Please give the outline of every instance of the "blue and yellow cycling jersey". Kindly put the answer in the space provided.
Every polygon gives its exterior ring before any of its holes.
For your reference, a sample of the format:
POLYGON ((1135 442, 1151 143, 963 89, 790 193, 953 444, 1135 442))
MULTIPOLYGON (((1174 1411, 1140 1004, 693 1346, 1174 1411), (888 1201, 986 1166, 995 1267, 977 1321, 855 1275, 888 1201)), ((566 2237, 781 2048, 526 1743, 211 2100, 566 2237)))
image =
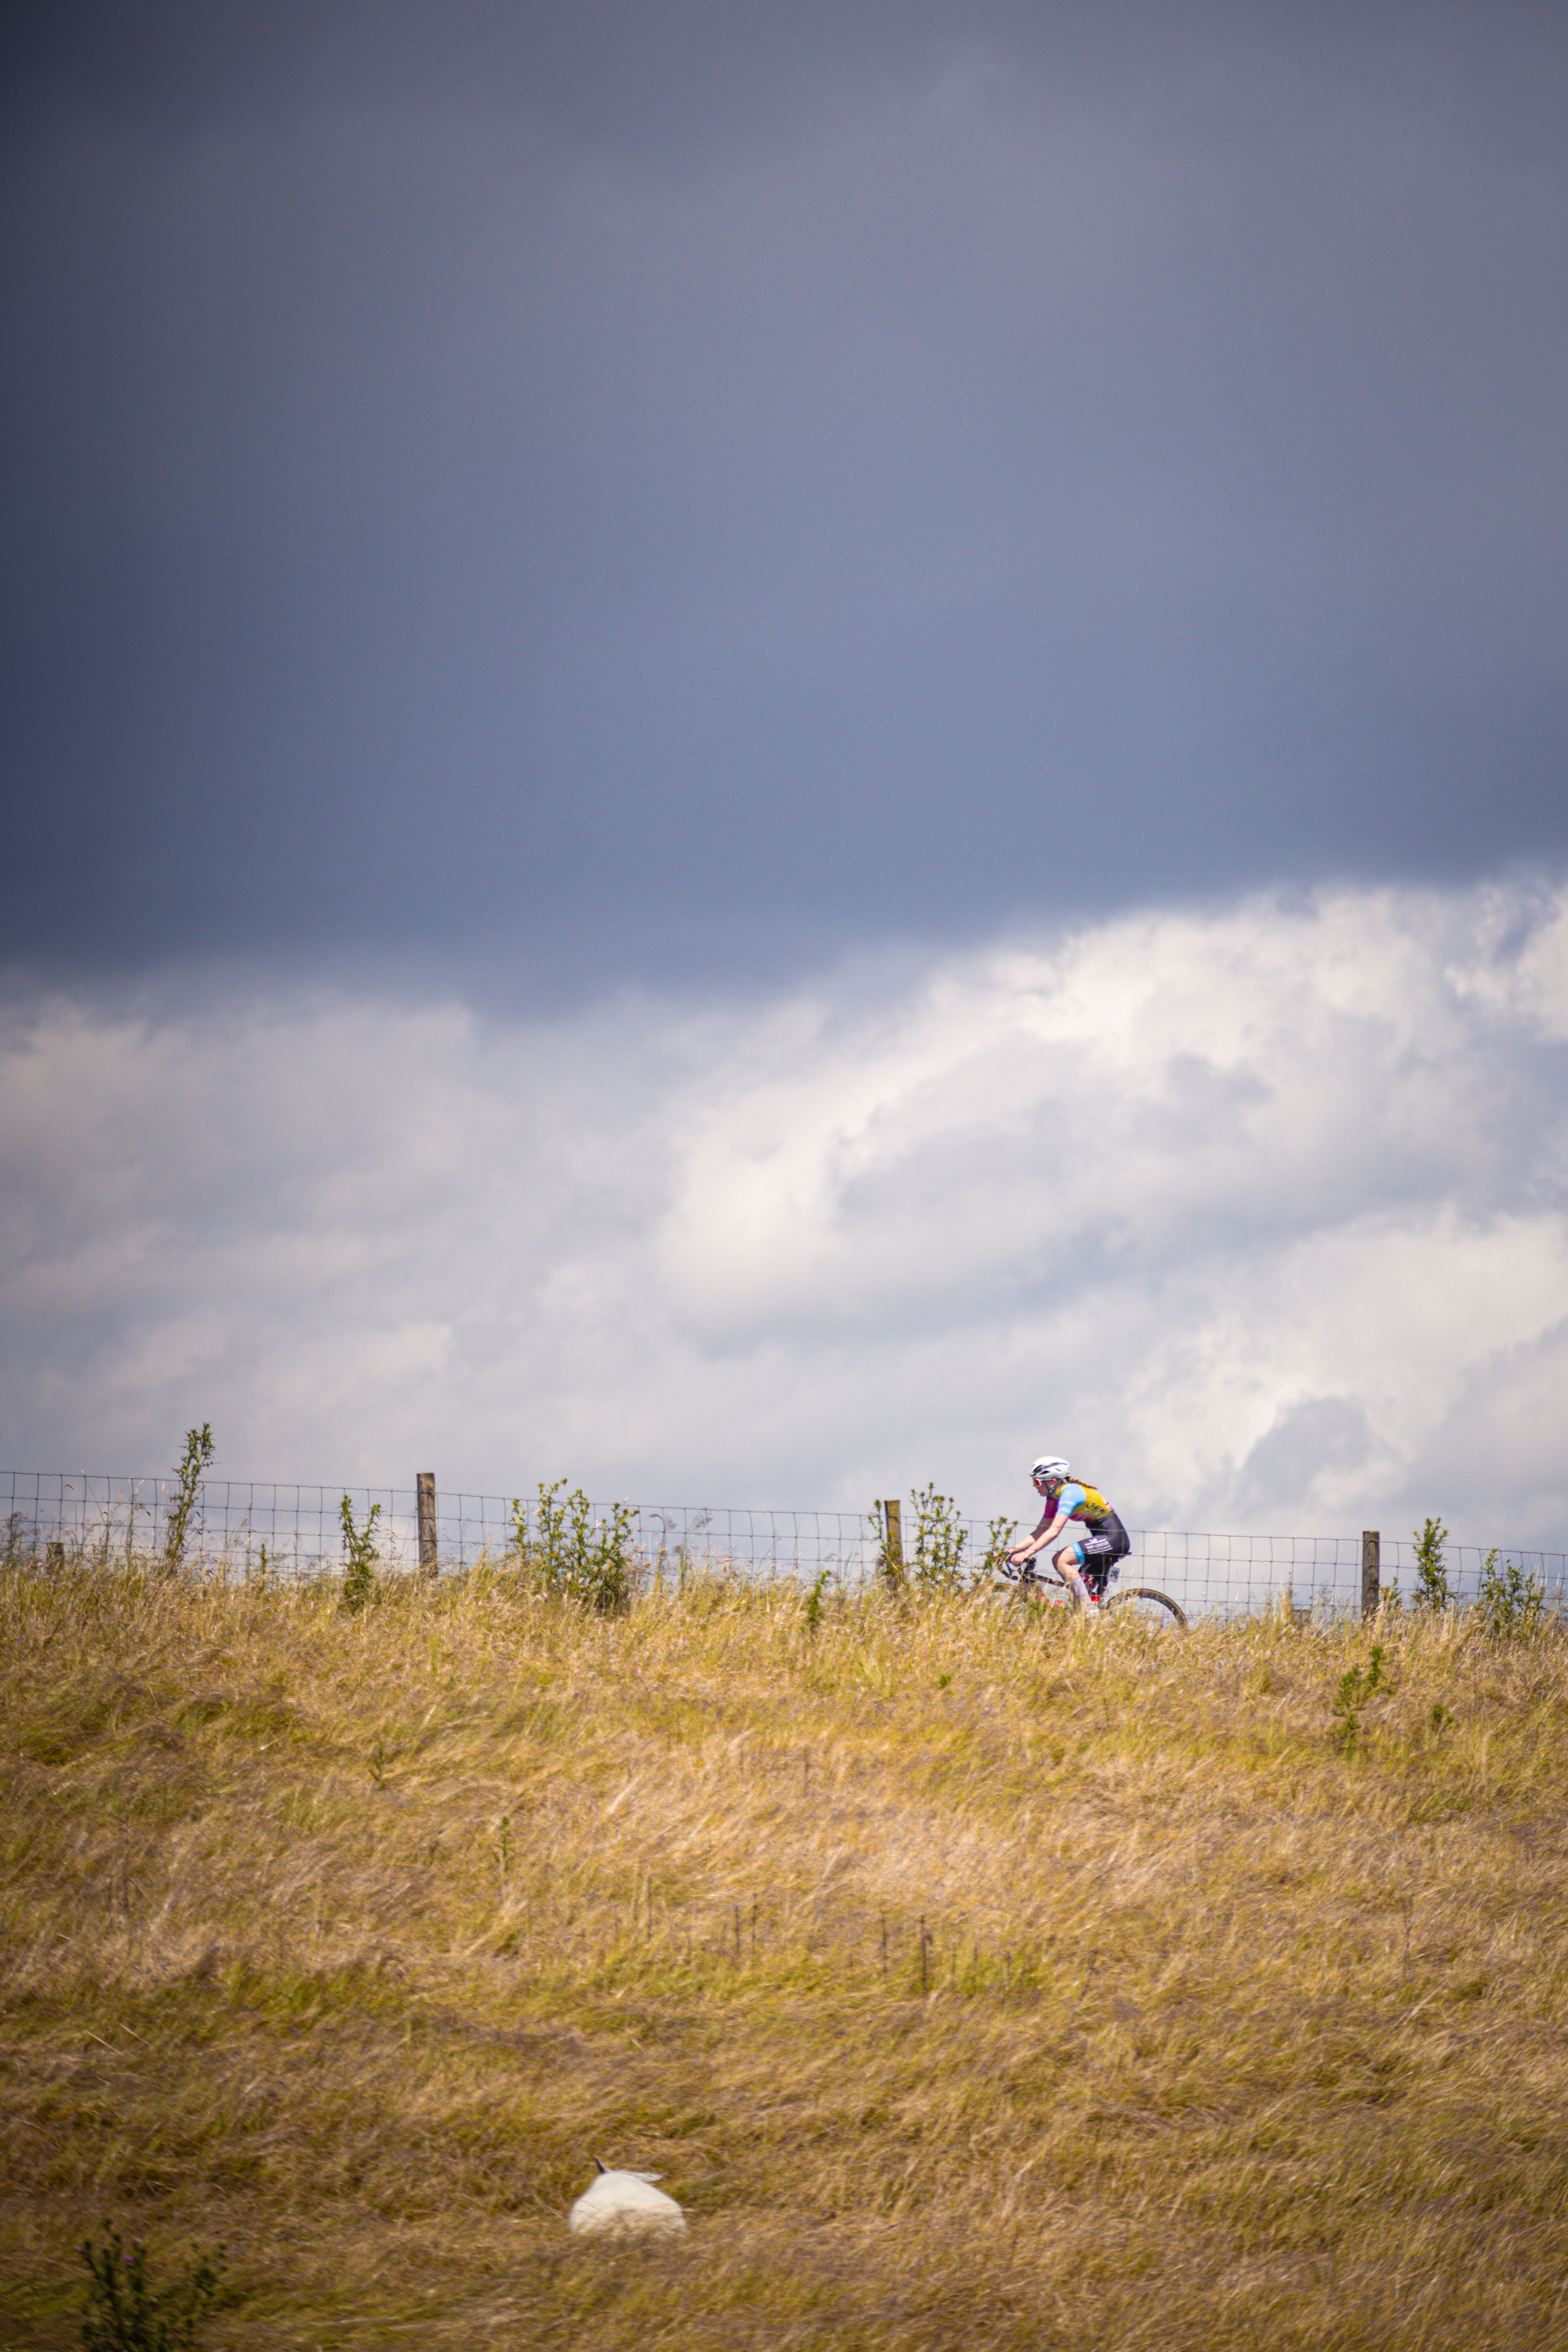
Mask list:
POLYGON ((1062 1484, 1056 1496, 1055 1507, 1058 1512, 1097 1531, 1109 1519, 1116 1519, 1116 1515, 1101 1493, 1095 1486, 1070 1479, 1062 1484))
POLYGON ((1051 1499, 1052 1511, 1084 1529, 1081 1538, 1072 1547, 1073 1556, 1083 1565, 1097 1558, 1103 1565, 1127 1556, 1131 1549, 1131 1539, 1120 1517, 1100 1491, 1087 1481, 1068 1479, 1059 1482, 1051 1499))

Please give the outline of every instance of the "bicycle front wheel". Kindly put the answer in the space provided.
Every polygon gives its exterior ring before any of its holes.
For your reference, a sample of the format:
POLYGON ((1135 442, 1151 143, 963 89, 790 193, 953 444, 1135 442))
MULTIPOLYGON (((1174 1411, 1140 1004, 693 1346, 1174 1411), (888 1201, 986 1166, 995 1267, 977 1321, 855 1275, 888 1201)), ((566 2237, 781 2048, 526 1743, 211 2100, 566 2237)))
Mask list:
POLYGON ((1109 1597, 1102 1605, 1104 1614, 1115 1613, 1120 1621, 1132 1620, 1161 1632, 1185 1631, 1188 1623, 1185 1613, 1171 1597, 1152 1588, 1133 1587, 1125 1589, 1109 1597))

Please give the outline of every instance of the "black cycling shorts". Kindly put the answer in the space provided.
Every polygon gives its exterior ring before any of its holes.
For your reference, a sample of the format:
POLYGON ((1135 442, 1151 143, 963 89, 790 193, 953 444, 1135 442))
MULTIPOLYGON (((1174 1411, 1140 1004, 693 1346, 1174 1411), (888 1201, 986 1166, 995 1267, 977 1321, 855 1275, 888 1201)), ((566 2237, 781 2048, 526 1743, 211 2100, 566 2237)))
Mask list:
POLYGON ((1130 1538, 1119 1519, 1110 1514, 1097 1530, 1084 1530, 1073 1547, 1074 1561, 1085 1580, 1097 1593, 1103 1591, 1112 1567, 1131 1551, 1130 1538))

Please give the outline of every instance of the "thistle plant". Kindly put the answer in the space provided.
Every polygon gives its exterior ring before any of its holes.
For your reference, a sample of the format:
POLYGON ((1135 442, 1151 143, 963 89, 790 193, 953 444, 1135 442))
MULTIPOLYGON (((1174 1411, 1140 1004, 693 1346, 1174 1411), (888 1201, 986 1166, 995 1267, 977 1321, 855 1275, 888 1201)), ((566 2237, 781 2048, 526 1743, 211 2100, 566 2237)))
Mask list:
POLYGON ((607 1516, 595 1517, 586 1492, 580 1487, 560 1500, 565 1479, 558 1479, 548 1485, 539 1482, 534 1529, 530 1533, 527 1512, 518 1498, 511 1505, 514 1541, 520 1561, 549 1597, 572 1601, 603 1616, 623 1613, 635 1597, 638 1577, 631 1506, 613 1503, 607 1516))
POLYGON ((1528 1574, 1511 1560, 1498 1568, 1498 1548, 1492 1548, 1483 1563, 1477 1605, 1480 1623, 1489 1638, 1500 1641, 1526 1636, 1539 1628, 1544 1608, 1545 1588, 1542 1580, 1528 1574))
POLYGON ((1444 1547, 1449 1532, 1438 1517, 1428 1517, 1414 1538, 1416 1580, 1414 1602, 1416 1609, 1436 1612, 1449 1607, 1453 1599, 1444 1559, 1444 1547))
POLYGON ((174 1472, 175 1486, 171 1506, 163 1563, 167 1572, 175 1573, 183 1567, 190 1523, 198 1501, 203 1474, 214 1459, 216 1449, 209 1423, 187 1431, 183 1456, 174 1472))
POLYGON ((955 1502, 929 1484, 925 1489, 910 1492, 914 1523, 910 1574, 914 1588, 924 1593, 955 1592, 963 1588, 963 1555, 967 1542, 967 1529, 961 1522, 955 1502))
POLYGON ((343 1494, 340 1508, 346 1566, 342 1591, 342 1607, 352 1613, 361 1611, 372 1596, 374 1581, 374 1566, 379 1556, 374 1538, 374 1526, 381 1510, 380 1502, 370 1505, 363 1528, 357 1528, 349 1495, 343 1494))

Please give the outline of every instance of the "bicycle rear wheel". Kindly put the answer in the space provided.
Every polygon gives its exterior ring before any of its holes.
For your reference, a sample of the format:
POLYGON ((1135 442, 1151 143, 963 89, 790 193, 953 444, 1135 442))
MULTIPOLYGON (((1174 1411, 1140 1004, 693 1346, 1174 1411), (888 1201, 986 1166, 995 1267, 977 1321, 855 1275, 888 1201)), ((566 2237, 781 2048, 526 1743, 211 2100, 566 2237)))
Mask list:
POLYGON ((1185 1613, 1170 1596, 1151 1588, 1132 1587, 1122 1590, 1109 1597, 1102 1604, 1102 1612, 1107 1615, 1113 1613, 1122 1622, 1131 1619, 1160 1632, 1186 1631, 1188 1622, 1185 1613))

